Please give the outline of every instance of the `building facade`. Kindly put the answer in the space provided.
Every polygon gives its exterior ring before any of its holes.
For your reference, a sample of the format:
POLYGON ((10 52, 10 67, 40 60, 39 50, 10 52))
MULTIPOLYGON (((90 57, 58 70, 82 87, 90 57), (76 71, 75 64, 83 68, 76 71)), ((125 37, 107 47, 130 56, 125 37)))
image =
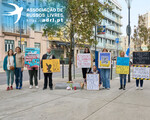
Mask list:
MULTIPOLYGON (((122 50, 122 48, 120 44, 122 42, 121 39, 121 33, 122 35, 121 29, 122 25, 121 21, 122 17, 121 13, 122 9, 121 5, 119 4, 117 0, 99 0, 100 3, 104 4, 105 1, 107 3, 114 8, 113 9, 112 11, 106 10, 103 11, 104 18, 101 24, 101 26, 105 26, 106 28, 106 30, 105 34, 98 35, 96 36, 97 38, 98 43, 97 48, 98 51, 102 51, 103 48, 107 48, 110 52, 111 50, 112 56, 117 56, 117 45, 115 41, 117 37, 118 39, 119 37, 118 51, 122 50)), ((94 45, 92 49, 94 52, 94 45)))
POLYGON ((24 9, 22 13, 21 19, 21 28, 20 26, 20 22, 14 24, 17 19, 17 16, 3 16, 3 13, 7 12, 14 11, 14 7, 8 4, 9 3, 14 3, 18 5, 19 4, 21 4, 18 1, 14 0, 1 0, 0 3, 0 8, 4 8, 0 10, 0 66, 1 68, 4 57, 7 55, 7 52, 9 49, 13 49, 15 52, 15 49, 18 45, 20 48, 20 41, 21 43, 22 52, 24 53, 26 47, 31 47, 40 48, 41 52, 40 50, 41 57, 46 51, 47 47, 44 46, 48 46, 47 43, 47 38, 42 36, 43 33, 38 29, 32 30, 32 29, 28 27, 28 25, 26 21, 26 16, 25 9, 28 2, 27 0, 23 0, 22 3, 22 5, 24 9), (20 32, 21 30, 21 34, 20 36, 20 32), (20 38, 21 35, 21 40, 20 38))

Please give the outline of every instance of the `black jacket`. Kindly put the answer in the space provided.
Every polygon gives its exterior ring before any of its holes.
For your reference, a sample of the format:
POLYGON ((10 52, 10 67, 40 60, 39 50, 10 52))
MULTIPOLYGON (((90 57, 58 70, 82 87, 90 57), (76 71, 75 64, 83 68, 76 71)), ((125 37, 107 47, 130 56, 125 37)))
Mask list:
MULTIPOLYGON (((43 68, 43 60, 46 59, 47 59, 47 54, 44 54, 42 57, 41 64, 41 68, 43 68)), ((56 56, 52 55, 52 59, 55 59, 55 57, 56 56)))

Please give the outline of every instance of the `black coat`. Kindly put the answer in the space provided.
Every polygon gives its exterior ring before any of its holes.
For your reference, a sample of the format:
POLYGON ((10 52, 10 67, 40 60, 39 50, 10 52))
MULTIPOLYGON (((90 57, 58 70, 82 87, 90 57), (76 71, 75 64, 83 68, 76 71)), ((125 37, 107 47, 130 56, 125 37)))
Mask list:
MULTIPOLYGON (((46 59, 47 59, 47 54, 44 54, 42 57, 41 64, 41 68, 43 68, 43 60, 46 59)), ((55 59, 55 57, 56 56, 52 55, 52 59, 55 59)))

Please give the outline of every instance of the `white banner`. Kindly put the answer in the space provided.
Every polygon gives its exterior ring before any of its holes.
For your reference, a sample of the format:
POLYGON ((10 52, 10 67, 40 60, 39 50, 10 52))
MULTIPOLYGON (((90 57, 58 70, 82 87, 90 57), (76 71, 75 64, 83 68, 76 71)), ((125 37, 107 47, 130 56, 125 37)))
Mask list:
POLYGON ((142 79, 146 78, 144 79, 150 79, 150 68, 146 67, 133 67, 133 78, 144 78, 142 79))
POLYGON ((99 90, 99 74, 87 74, 87 90, 99 90))
POLYGON ((91 62, 92 59, 91 54, 77 54, 77 67, 80 68, 91 68, 92 64, 92 60, 91 62))

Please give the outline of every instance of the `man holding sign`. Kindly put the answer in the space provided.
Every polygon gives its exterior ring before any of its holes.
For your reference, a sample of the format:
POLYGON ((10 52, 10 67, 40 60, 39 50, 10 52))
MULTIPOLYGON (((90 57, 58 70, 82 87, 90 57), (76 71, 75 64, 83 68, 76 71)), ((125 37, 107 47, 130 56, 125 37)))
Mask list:
MULTIPOLYGON (((50 71, 50 67, 53 67, 49 64, 47 64, 49 69, 49 72, 48 73, 44 73, 44 85, 43 90, 47 89, 47 88, 48 78, 49 80, 49 84, 50 90, 53 90, 52 75, 52 72, 50 71)), ((55 57, 51 52, 51 48, 48 48, 47 51, 47 53, 43 55, 41 63, 41 68, 43 72, 43 60, 48 60, 55 59, 55 57)))

